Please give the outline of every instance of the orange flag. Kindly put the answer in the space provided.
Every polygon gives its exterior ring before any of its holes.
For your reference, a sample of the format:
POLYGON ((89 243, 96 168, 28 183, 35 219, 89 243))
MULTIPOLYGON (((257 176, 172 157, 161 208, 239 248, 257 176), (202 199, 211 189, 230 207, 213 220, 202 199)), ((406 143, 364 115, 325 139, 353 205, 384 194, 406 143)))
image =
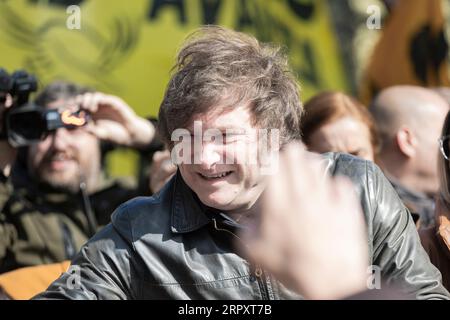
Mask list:
POLYGON ((441 0, 397 0, 383 29, 381 37, 372 54, 360 88, 360 97, 367 105, 378 91, 384 88, 394 85, 403 84, 426 86, 449 86, 447 52, 448 54, 448 45, 444 33, 445 20, 442 13, 441 0))

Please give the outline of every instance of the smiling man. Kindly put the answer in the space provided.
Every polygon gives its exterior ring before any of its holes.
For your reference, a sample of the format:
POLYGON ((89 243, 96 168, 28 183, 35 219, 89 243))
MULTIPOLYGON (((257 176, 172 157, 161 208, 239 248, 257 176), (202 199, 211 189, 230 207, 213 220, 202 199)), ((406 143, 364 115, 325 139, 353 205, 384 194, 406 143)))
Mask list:
MULTIPOLYGON (((120 206, 113 215, 112 222, 86 244, 72 262, 72 268, 36 298, 43 299, 276 299, 301 298, 304 293, 290 290, 258 265, 248 261, 235 249, 234 242, 243 240, 238 236, 260 215, 262 194, 267 185, 263 164, 266 159, 275 159, 280 147, 300 138, 300 120, 302 111, 297 84, 288 66, 286 57, 274 46, 261 44, 253 37, 219 27, 208 26, 201 29, 189 38, 179 53, 174 73, 168 85, 159 113, 160 133, 167 143, 178 166, 178 172, 155 196, 134 199, 120 206), (280 141, 260 142, 263 130, 276 130, 280 141), (195 123, 202 125, 200 137, 195 123), (260 152, 261 146, 266 146, 266 152, 260 152)), ((440 273, 430 262, 420 243, 412 220, 390 185, 376 166, 369 162, 348 155, 328 154, 323 159, 327 172, 333 175, 345 175, 351 180, 358 194, 367 227, 368 265, 377 265, 386 281, 400 286, 405 292, 421 299, 438 298, 445 299, 449 295, 440 283, 440 273)), ((303 179, 292 165, 287 175, 291 179, 303 179)), ((293 209, 290 203, 284 203, 285 208, 293 209)), ((329 243, 330 252, 333 244, 329 243)))
MULTIPOLYGON (((193 133, 194 145, 190 150, 185 148, 179 151, 190 153, 190 157, 183 159, 191 161, 173 161, 179 164, 180 173, 187 185, 191 188, 202 203, 209 207, 228 212, 228 216, 235 217, 252 208, 264 188, 264 176, 261 171, 261 167, 258 155, 260 145, 258 141, 259 136, 252 124, 252 118, 250 106, 246 104, 230 109, 219 104, 213 109, 217 110, 209 114, 194 116, 192 120, 194 126, 189 126, 188 132, 193 133), (201 124, 201 130, 196 130, 196 124, 201 124)), ((174 158, 177 154, 172 154, 174 158)))

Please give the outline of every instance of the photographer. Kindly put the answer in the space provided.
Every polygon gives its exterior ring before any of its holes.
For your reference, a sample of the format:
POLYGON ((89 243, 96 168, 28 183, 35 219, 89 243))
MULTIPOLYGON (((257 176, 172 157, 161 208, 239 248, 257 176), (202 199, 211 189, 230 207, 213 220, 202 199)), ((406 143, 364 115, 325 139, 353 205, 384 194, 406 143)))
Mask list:
POLYGON ((2 165, 2 171, 6 173, 2 185, 9 183, 13 191, 0 207, 0 273, 27 266, 60 262, 71 258, 90 237, 103 225, 109 222, 113 209, 123 202, 140 194, 148 193, 148 190, 138 190, 121 182, 107 179, 101 169, 101 141, 107 141, 114 144, 137 149, 144 149, 152 142, 155 132, 154 126, 148 121, 136 115, 126 103, 117 97, 87 90, 74 84, 63 82, 55 82, 44 89, 36 98, 34 102, 48 110, 56 109, 64 121, 76 124, 79 119, 77 115, 86 114, 86 125, 65 125, 47 133, 43 140, 26 147, 20 147, 8 181, 6 181, 7 169, 14 157, 15 150, 2 141, 2 156, 7 149, 11 156, 2 165))

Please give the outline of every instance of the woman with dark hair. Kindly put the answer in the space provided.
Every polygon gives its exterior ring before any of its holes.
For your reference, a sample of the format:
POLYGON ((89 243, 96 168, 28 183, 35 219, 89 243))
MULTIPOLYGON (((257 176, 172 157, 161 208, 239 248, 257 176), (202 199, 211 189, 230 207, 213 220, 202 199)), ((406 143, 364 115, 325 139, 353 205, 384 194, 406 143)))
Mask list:
POLYGON ((354 98, 343 93, 339 92, 330 91, 318 94, 304 104, 304 115, 302 119, 301 126, 303 140, 310 151, 321 153, 332 151, 352 154, 367 160, 374 161, 379 144, 375 124, 367 108, 354 98))
POLYGON ((438 159, 438 167, 440 179, 440 187, 439 194, 436 200, 435 219, 436 226, 424 230, 420 232, 422 244, 429 255, 431 262, 441 271, 443 279, 443 285, 450 291, 450 111, 446 117, 440 140, 440 156, 438 159))

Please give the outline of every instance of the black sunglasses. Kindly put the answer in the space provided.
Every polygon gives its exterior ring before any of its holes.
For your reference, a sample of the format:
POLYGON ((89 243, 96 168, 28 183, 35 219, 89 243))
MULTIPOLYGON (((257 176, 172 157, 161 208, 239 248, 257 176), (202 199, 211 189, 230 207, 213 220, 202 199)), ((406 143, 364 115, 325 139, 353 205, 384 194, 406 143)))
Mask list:
POLYGON ((447 135, 440 138, 439 139, 440 146, 440 150, 443 156, 446 160, 449 160, 450 158, 450 150, 449 146, 450 140, 450 135, 447 135))

